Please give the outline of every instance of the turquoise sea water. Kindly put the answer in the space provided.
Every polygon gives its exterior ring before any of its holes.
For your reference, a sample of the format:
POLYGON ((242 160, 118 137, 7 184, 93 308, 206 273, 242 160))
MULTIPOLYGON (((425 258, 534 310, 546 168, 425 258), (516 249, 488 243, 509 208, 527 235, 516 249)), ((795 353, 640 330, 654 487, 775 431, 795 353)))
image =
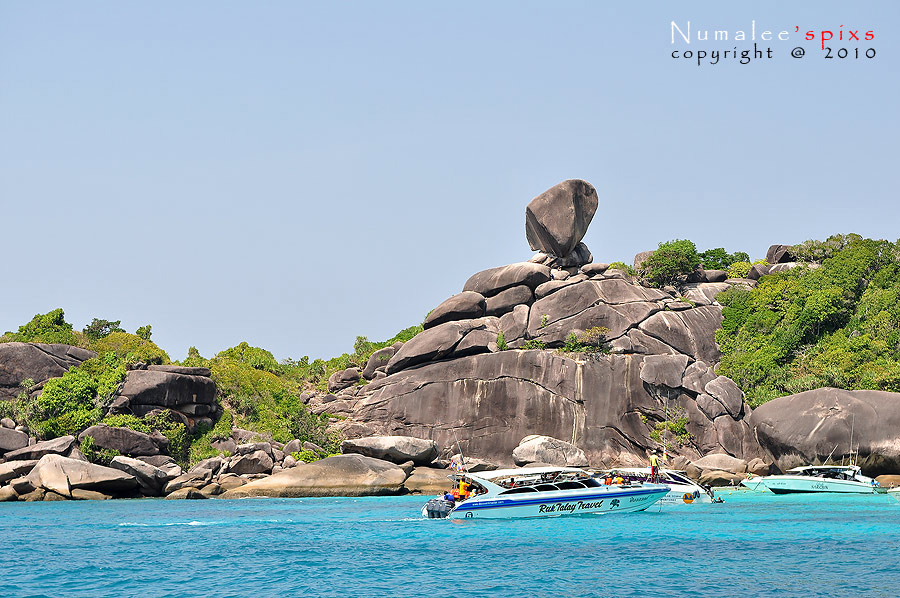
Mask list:
POLYGON ((887 496, 780 496, 725 491, 725 504, 654 510, 642 513, 496 521, 422 520, 419 513, 424 497, 175 501, 153 500, 0 504, 0 596, 170 597, 395 596, 642 596, 897 596, 900 592, 900 503, 887 496))

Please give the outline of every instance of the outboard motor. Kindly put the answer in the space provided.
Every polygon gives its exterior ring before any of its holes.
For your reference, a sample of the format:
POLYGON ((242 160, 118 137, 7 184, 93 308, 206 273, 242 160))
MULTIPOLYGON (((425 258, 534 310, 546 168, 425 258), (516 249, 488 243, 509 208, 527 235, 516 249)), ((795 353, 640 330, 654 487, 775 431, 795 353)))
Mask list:
POLYGON ((428 518, 447 518, 454 507, 454 503, 440 498, 433 498, 427 502, 423 510, 428 518))

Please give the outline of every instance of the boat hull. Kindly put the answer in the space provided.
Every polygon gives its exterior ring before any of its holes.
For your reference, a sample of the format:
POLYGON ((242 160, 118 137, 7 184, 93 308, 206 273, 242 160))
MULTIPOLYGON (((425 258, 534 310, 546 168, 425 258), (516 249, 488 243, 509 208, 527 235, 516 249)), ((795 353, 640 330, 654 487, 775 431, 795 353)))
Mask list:
POLYGON ((892 489, 887 492, 888 495, 897 500, 900 501, 900 488, 896 488, 898 489, 892 489))
POLYGON ((529 493, 506 497, 498 496, 481 499, 477 497, 459 504, 450 514, 449 519, 472 519, 534 517, 553 517, 567 515, 632 512, 645 510, 657 502, 669 492, 669 487, 660 485, 645 486, 633 489, 614 487, 601 487, 592 492, 581 492, 576 495, 571 493, 551 492, 544 493, 540 496, 534 496, 529 493))
POLYGON ((671 506, 698 504, 712 504, 712 498, 706 493, 687 486, 677 487, 670 484, 671 490, 658 501, 660 505, 671 506))
POLYGON ((849 480, 814 478, 807 476, 771 476, 762 479, 762 483, 767 489, 776 494, 805 493, 841 493, 872 494, 876 492, 876 487, 864 482, 849 480))

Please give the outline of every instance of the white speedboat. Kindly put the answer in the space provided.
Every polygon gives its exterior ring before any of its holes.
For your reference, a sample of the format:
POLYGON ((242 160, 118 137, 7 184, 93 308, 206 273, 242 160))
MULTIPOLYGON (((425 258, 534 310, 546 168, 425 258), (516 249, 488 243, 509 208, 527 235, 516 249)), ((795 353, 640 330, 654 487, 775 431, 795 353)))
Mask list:
MULTIPOLYGON (((659 468, 658 483, 666 485, 671 490, 658 501, 660 505, 707 504, 714 502, 712 490, 691 480, 684 471, 659 468)), ((651 483, 650 468, 617 468, 600 474, 596 477, 603 480, 609 476, 621 476, 626 482, 635 483, 651 483)))
POLYGON ((767 489, 763 482, 763 477, 758 475, 750 475, 745 479, 740 482, 740 485, 754 491, 766 491, 767 489))
POLYGON ((862 475, 860 467, 855 465, 835 465, 829 466, 823 465, 792 468, 784 475, 765 476, 760 481, 768 489, 776 494, 821 492, 840 493, 854 493, 869 494, 884 491, 873 478, 862 475))
POLYGON ((591 477, 590 473, 578 468, 558 467, 542 467, 495 470, 475 473, 460 473, 448 476, 456 484, 462 482, 474 491, 468 498, 462 498, 457 502, 447 501, 440 497, 428 501, 422 510, 423 517, 457 519, 488 518, 537 517, 584 514, 642 511, 654 504, 670 491, 667 485, 655 484, 630 483, 606 485, 591 477))

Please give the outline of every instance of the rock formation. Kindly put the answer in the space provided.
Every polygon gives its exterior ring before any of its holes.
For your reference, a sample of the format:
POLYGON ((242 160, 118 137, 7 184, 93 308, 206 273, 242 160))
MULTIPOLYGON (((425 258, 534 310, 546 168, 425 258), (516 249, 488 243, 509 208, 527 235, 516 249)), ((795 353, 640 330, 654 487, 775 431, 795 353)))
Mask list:
POLYGON ((723 317, 714 296, 735 284, 755 284, 754 280, 726 281, 724 271, 699 272, 679 289, 657 289, 643 286, 620 270, 609 270, 607 264, 595 264, 581 240, 597 207, 596 191, 584 181, 566 181, 534 199, 526 210, 526 235, 532 248, 542 251, 530 261, 487 269, 468 278, 461 291, 435 308, 426 319, 425 330, 388 356, 381 376, 368 383, 310 403, 314 409, 347 417, 335 425, 351 439, 381 434, 429 438, 449 451, 458 437, 467 455, 510 466, 512 453, 526 436, 538 435, 561 439, 583 452, 592 464, 645 464, 647 450, 659 447, 666 418, 677 423, 678 433, 666 431, 666 441, 689 460, 713 452, 744 459, 772 459, 757 441, 746 419, 750 412, 737 385, 713 372, 720 356, 714 337, 723 317), (556 353, 573 334, 578 337, 589 332, 600 334, 607 353, 588 348, 588 353, 556 353))
POLYGON ((88 359, 96 357, 94 352, 70 345, 11 342, 12 343, 0 343, 0 400, 7 400, 17 397, 23 390, 21 383, 27 379, 33 380, 37 390, 50 378, 59 377, 66 373, 70 367, 79 365, 88 359))
POLYGON ((198 424, 205 423, 211 427, 220 414, 220 407, 216 400, 216 387, 210 376, 209 368, 166 365, 151 365, 145 368, 128 370, 124 383, 111 404, 109 413, 118 414, 132 414, 140 417, 156 410, 169 409, 179 415, 182 421, 192 432, 198 424))
POLYGON ((760 442, 776 459, 777 464, 782 470, 812 463, 822 463, 830 457, 832 462, 848 462, 852 452, 860 451, 858 464, 871 474, 900 472, 900 394, 880 391, 866 390, 849 391, 833 388, 821 388, 771 400, 757 408, 751 416, 751 424, 756 429, 760 442))

